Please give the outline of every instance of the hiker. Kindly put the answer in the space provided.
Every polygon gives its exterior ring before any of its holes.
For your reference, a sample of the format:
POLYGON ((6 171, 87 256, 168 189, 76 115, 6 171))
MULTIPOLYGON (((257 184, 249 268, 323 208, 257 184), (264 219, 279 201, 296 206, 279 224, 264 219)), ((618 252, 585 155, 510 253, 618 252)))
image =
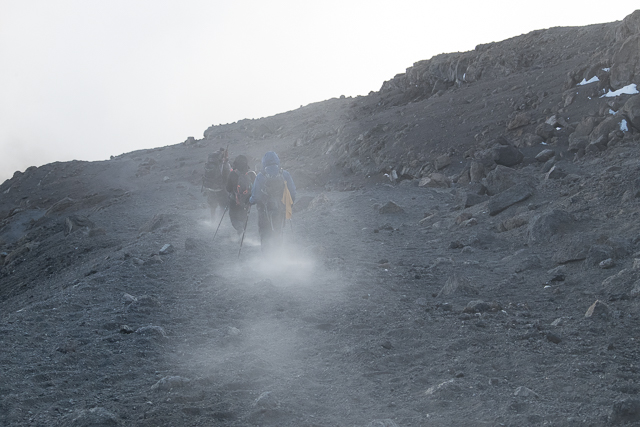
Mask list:
POLYGON ((207 196, 207 201, 210 207, 212 221, 215 217, 216 207, 226 208, 228 200, 228 194, 225 187, 229 173, 231 172, 231 167, 228 160, 228 150, 220 148, 217 152, 210 154, 205 165, 205 172, 203 178, 202 190, 207 196))
POLYGON ((265 154, 262 159, 262 169, 255 179, 250 199, 250 204, 257 204, 259 214, 258 219, 259 232, 261 240, 261 247, 263 251, 268 250, 272 247, 278 245, 281 241, 283 229, 286 219, 290 219, 292 207, 296 197, 296 189, 291 176, 288 171, 284 170, 280 167, 280 160, 275 152, 271 151, 265 154))
POLYGON ((251 189, 256 176, 255 172, 250 170, 247 157, 243 155, 238 155, 234 160, 231 171, 227 179, 226 190, 229 196, 228 202, 229 204, 229 216, 233 226, 239 235, 243 233, 248 213, 249 205, 249 199, 251 195, 251 189))

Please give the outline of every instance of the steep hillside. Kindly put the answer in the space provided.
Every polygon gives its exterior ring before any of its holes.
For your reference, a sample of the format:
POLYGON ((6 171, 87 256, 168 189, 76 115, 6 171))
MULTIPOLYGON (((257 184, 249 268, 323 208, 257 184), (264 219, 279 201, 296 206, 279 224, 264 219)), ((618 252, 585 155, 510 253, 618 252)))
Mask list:
POLYGON ((180 144, 124 154, 103 162, 65 162, 30 168, 0 185, 0 410, 0 424, 9 426, 248 425, 298 426, 615 425, 640 423, 639 377, 640 270, 640 10, 621 21, 578 28, 553 28, 478 47, 473 51, 440 55, 417 63, 367 96, 326 100, 271 117, 209 127, 201 140, 190 138, 180 144), (271 258, 261 253, 254 210, 242 248, 227 218, 211 218, 201 186, 206 156, 222 147, 248 156, 253 166, 268 149, 277 151, 299 188, 293 221, 286 226, 284 251, 271 258))

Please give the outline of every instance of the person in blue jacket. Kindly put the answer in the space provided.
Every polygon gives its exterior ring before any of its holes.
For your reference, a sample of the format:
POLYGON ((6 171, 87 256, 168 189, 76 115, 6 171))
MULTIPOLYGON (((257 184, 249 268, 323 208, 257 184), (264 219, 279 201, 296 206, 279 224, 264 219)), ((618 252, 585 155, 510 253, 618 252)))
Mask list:
POLYGON ((290 173, 280 167, 280 160, 275 152, 269 151, 262 157, 262 169, 257 175, 253 185, 249 203, 257 205, 259 215, 258 222, 262 251, 267 250, 281 242, 282 231, 286 220, 290 213, 291 206, 284 202, 288 200, 291 205, 295 202, 296 194, 296 188, 290 173))

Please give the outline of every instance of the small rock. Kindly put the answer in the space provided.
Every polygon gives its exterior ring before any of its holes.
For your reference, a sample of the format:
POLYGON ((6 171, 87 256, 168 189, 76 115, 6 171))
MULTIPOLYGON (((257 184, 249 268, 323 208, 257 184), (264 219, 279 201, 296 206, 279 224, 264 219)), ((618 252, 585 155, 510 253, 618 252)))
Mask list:
POLYGON ((140 328, 135 331, 136 333, 144 336, 148 336, 162 339, 166 339, 168 338, 163 328, 159 326, 150 325, 146 326, 140 328))
POLYGON ((544 174, 548 173, 555 164, 556 162, 555 157, 552 157, 552 158, 545 162, 542 168, 542 171, 544 174))
POLYGON ((130 334, 135 332, 134 329, 127 325, 121 325, 120 328, 119 332, 123 334, 130 334))
POLYGON ((65 218, 65 228, 64 232, 65 236, 66 236, 80 230, 83 234, 88 235, 90 231, 96 227, 94 223, 87 218, 83 216, 77 215, 73 215, 65 218))
POLYGON ((469 220, 465 221, 460 225, 463 227, 469 227, 474 226, 478 224, 478 222, 476 218, 470 218, 469 220))
POLYGON ((464 277, 461 277, 456 274, 449 277, 444 286, 437 295, 438 298, 455 294, 458 295, 477 295, 478 293, 477 289, 471 285, 470 280, 464 277))
POLYGON ((525 184, 518 184, 509 188, 502 192, 491 197, 488 204, 488 208, 490 216, 494 216, 515 204, 527 199, 533 194, 531 188, 525 184))
POLYGON ((394 202, 390 201, 380 208, 379 209, 379 213, 382 214, 400 214, 405 212, 403 208, 398 205, 394 202))
POLYGON ((127 293, 124 293, 123 295, 123 299, 125 303, 132 303, 138 300, 137 299, 137 298, 127 293))
POLYGON ((175 251, 174 247, 170 244, 166 244, 160 249, 159 254, 161 255, 165 255, 173 253, 175 251))
POLYGON ((610 417, 610 421, 611 425, 619 425, 625 423, 636 422, 640 421, 640 400, 634 399, 625 399, 614 403, 610 417))
POLYGON ((156 230, 168 223, 169 220, 167 216, 163 214, 157 214, 139 229, 139 233, 151 232, 156 230))
POLYGON ((524 157, 523 153, 518 149, 512 146, 501 146, 494 149, 493 152, 494 160, 496 164, 508 167, 516 166, 523 161, 524 157))
POLYGON ((536 135, 540 136, 544 141, 549 141, 555 135, 556 129, 554 126, 547 123, 541 123, 536 127, 535 131, 536 135))
POLYGON ((141 266, 145 264, 145 261, 142 259, 137 257, 133 257, 132 256, 131 261, 134 265, 141 266))
POLYGON ((569 212, 562 210, 553 210, 539 215, 529 224, 528 232, 529 236, 529 243, 547 243, 549 239, 557 236, 569 230, 575 222, 573 217, 569 212))
POLYGON ((448 154, 447 156, 446 154, 440 156, 435 159, 434 165, 436 170, 440 170, 450 165, 451 163, 451 159, 448 154))
POLYGON ((419 298, 415 300, 415 304, 416 304, 421 307, 426 307, 428 306, 428 302, 427 301, 425 298, 419 298))
POLYGON ((500 232, 506 232, 525 225, 528 224, 528 218, 523 216, 514 216, 516 217, 509 218, 505 220, 497 227, 500 232))
POLYGON ((272 392, 263 392, 253 402, 252 406, 259 408, 263 410, 274 410, 280 408, 280 402, 276 398, 272 392))
POLYGON ((567 173, 562 170, 558 165, 553 165, 550 170, 546 173, 545 178, 546 179, 548 180, 553 179, 561 179, 568 175, 567 174, 567 173))
POLYGON ((501 310, 500 304, 495 302, 487 302, 480 300, 476 300, 474 301, 470 301, 462 312, 469 313, 480 313, 492 311, 493 312, 501 310))
POLYGON ((152 386, 150 390, 170 390, 174 388, 180 388, 185 386, 190 383, 190 379, 184 377, 178 376, 166 376, 161 379, 152 386))
POLYGON ((477 160, 473 160, 470 165, 469 176, 470 174, 470 179, 472 183, 477 183, 481 182, 485 175, 485 169, 483 164, 477 160))
MULTIPOLYGON (((595 266, 600 264, 600 263, 612 258, 613 252, 612 248, 607 245, 592 245, 589 249, 584 263, 588 266, 595 266)), ((610 261, 613 263, 613 260, 610 261)))
POLYGON ((464 208, 467 208, 481 203, 489 199, 489 198, 486 194, 482 195, 477 194, 473 193, 466 193, 463 200, 464 208))
POLYGON ((608 317, 610 311, 608 305, 598 300, 596 300, 589 308, 585 314, 585 318, 604 317, 608 317))
POLYGON ((514 394, 515 396, 526 397, 534 397, 538 399, 539 395, 527 387, 521 386, 515 390, 514 394))
POLYGON ((598 264, 599 266, 599 268, 606 269, 611 268, 615 266, 615 263, 613 259, 612 258, 608 258, 608 259, 602 261, 598 264))
POLYGON ((462 213, 456 217, 455 222, 458 226, 459 225, 468 220, 472 218, 473 215, 471 213, 467 212, 464 212, 462 213))
POLYGON ((529 124, 531 120, 531 116, 527 113, 518 113, 507 125, 507 129, 509 130, 513 130, 524 126, 529 124))
POLYGON ((155 254, 143 262, 143 265, 149 265, 162 264, 163 262, 160 255, 156 254, 155 254))
POLYGON ((444 175, 439 173, 433 173, 426 177, 422 178, 419 183, 419 187, 442 188, 450 188, 452 183, 451 180, 444 175))
POLYGON ((77 410, 63 417, 58 425, 61 425, 73 427, 90 427, 99 426, 101 427, 116 426, 120 425, 117 416, 102 407, 95 407, 90 409, 77 410))
POLYGON ((138 298, 137 299, 137 304, 141 306, 152 307, 160 307, 161 305, 160 301, 155 297, 150 295, 143 295, 138 298))
POLYGON ((463 245, 460 241, 452 241, 449 246, 450 249, 460 249, 464 247, 464 243, 463 245))
POLYGON ((535 156, 535 158, 538 162, 545 163, 549 160, 553 158, 556 154, 554 150, 550 149, 545 149, 538 153, 539 154, 535 156))
POLYGON ((559 344, 562 340, 559 336, 551 332, 548 332, 546 336, 547 340, 555 344, 559 344))

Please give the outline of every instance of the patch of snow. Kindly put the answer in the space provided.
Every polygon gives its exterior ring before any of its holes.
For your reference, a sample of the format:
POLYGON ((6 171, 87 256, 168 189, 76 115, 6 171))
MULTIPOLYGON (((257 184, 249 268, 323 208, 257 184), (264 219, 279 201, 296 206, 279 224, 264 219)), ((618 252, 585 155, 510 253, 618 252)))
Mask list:
POLYGON ((612 92, 611 90, 607 93, 601 96, 601 98, 604 97, 614 97, 625 94, 636 94, 640 93, 637 89, 637 88, 636 84, 631 84, 612 92))
POLYGON ((582 78, 584 79, 579 83, 578 82, 578 86, 584 85, 596 82, 600 81, 599 80, 599 79, 596 75, 589 80, 587 82, 586 78, 582 78))
POLYGON ((610 68, 603 68, 602 71, 609 72, 610 72, 610 68))
POLYGON ((613 110, 611 108, 609 111, 609 114, 614 115, 617 113, 613 110))
POLYGON ((547 143, 543 141, 542 143, 541 141, 541 145, 547 145, 547 143))
POLYGON ((620 130, 624 132, 628 132, 628 128, 627 123, 625 119, 623 119, 620 123, 620 130))
POLYGON ((556 127, 556 130, 560 130, 563 128, 560 127, 556 127))

